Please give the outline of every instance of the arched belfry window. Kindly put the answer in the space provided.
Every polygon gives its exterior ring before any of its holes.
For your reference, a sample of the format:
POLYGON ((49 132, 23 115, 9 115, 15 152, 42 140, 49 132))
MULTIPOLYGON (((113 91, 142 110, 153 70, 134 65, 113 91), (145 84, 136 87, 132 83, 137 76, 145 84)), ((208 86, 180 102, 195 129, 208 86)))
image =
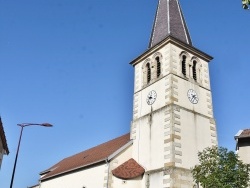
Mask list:
POLYGON ((182 73, 186 78, 187 74, 186 67, 186 62, 187 56, 186 55, 182 55, 181 65, 182 67, 182 73))
POLYGON ((156 74, 157 78, 159 78, 161 74, 161 66, 160 57, 158 56, 155 58, 156 62, 157 69, 156 72, 157 70, 156 74))
POLYGON ((193 64, 192 68, 193 78, 196 82, 197 80, 197 61, 195 60, 193 60, 193 64))
POLYGON ((179 56, 180 60, 179 68, 180 66, 179 73, 180 75, 185 77, 188 78, 189 78, 192 71, 191 69, 192 67, 190 63, 190 56, 186 51, 182 51, 179 56))
POLYGON ((142 68, 143 72, 143 84, 144 86, 150 83, 152 79, 152 75, 151 70, 152 72, 151 65, 152 67, 150 59, 147 59, 143 64, 142 68))
POLYGON ((160 77, 162 74, 162 60, 163 58, 161 53, 160 52, 156 52, 153 56, 152 67, 152 75, 153 73, 152 79, 155 79, 153 80, 160 78, 160 77))
POLYGON ((151 78, 151 70, 150 63, 148 63, 146 64, 147 74, 147 84, 150 82, 151 78))
POLYGON ((143 86, 145 86, 154 82, 158 80, 158 78, 160 78, 162 74, 162 60, 163 58, 160 52, 156 52, 153 56, 153 57, 148 58, 144 61, 142 66, 143 78, 143 86))
POLYGON ((192 70, 192 75, 189 75, 195 80, 193 81, 200 82, 201 80, 201 64, 198 58, 194 56, 194 58, 193 56, 191 60, 192 70))

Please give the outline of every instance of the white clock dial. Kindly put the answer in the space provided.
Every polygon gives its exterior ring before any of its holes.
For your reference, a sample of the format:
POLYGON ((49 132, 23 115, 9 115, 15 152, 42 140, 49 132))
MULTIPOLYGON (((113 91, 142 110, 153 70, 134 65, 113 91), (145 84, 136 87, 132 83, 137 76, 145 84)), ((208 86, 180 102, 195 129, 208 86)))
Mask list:
POLYGON ((188 98, 191 103, 196 104, 198 103, 199 99, 197 94, 193 89, 189 89, 187 93, 188 98))
POLYGON ((146 100, 148 105, 152 105, 155 101, 157 97, 157 93, 153 90, 149 92, 147 96, 147 99, 146 100))

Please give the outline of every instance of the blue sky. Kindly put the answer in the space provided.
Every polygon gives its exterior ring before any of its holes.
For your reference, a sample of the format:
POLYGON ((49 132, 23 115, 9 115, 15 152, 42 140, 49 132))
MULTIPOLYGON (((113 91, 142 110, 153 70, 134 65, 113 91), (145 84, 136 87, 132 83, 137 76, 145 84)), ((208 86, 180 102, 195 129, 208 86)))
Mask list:
MULTIPOLYGON (((9 0, 0 0, 0 111, 8 143, 10 154, 4 158, 0 173, 0 188, 9 187, 20 130, 16 124, 28 122, 37 123, 49 122, 55 126, 53 128, 35 127, 26 127, 24 131, 17 166, 15 178, 13 187, 26 187, 36 184, 39 177, 39 173, 64 158, 121 135, 129 132, 132 115, 133 83, 133 67, 128 63, 147 49, 156 8, 157 0, 126 0, 122 1, 112 0, 25 0, 21 1, 9 0)), ((249 74, 250 66, 249 54, 250 36, 250 12, 242 9, 240 0, 236 1, 214 0, 204 1, 196 0, 188 1, 180 0, 186 21, 195 47, 213 56, 214 60, 210 64, 210 73, 215 117, 217 124, 219 145, 233 150, 235 146, 234 137, 238 130, 244 128, 250 128, 250 100, 250 78, 249 74)))

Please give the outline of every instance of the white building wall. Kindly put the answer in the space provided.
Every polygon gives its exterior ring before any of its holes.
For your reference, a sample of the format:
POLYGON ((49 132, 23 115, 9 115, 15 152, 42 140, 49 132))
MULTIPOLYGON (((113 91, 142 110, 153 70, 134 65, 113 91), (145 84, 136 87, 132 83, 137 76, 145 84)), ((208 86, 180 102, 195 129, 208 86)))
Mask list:
POLYGON ((115 177, 113 179, 114 182, 112 188, 142 188, 141 184, 142 180, 141 177, 136 178, 131 180, 125 180, 119 179, 115 177))
POLYGON ((162 117, 164 113, 164 110, 158 112, 153 115, 151 120, 150 121, 149 116, 146 116, 136 121, 135 121, 133 126, 137 127, 135 135, 135 138, 133 146, 133 158, 138 161, 138 163, 142 165, 145 169, 147 171, 163 167, 164 163, 164 141, 163 143, 164 137, 164 119, 160 117, 162 117))
POLYGON ((176 142, 178 143, 179 141, 180 145, 180 149, 179 149, 181 152, 177 157, 182 161, 176 165, 179 166, 183 168, 189 169, 193 167, 197 164, 198 164, 198 152, 203 150, 204 148, 212 146, 212 140, 213 138, 211 134, 210 125, 210 120, 207 118, 190 112, 182 109, 180 112, 181 116, 180 121, 180 140, 176 142))
POLYGON ((148 187, 151 188, 159 188, 163 187, 163 172, 156 172, 158 173, 151 174, 149 175, 149 179, 150 181, 148 183, 148 187))
POLYGON ((91 167, 87 169, 76 172, 72 172, 72 173, 61 176, 48 180, 42 182, 40 186, 40 188, 84 188, 82 187, 91 188, 101 188, 103 187, 105 167, 106 164, 102 164, 95 167, 91 167))
POLYGON ((250 137, 248 140, 248 143, 245 144, 245 146, 240 146, 238 152, 238 153, 240 160, 241 160, 245 163, 250 164, 250 137))

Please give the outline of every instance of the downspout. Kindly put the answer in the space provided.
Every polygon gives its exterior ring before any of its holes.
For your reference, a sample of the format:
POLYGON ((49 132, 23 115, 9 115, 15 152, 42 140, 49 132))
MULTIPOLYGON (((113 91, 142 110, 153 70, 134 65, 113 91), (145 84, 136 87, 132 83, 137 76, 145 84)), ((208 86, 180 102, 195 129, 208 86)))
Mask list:
POLYGON ((108 160, 109 159, 106 159, 106 163, 108 167, 108 170, 107 181, 106 185, 108 185, 105 187, 109 188, 109 176, 110 164, 108 160))
POLYGON ((146 179, 146 188, 150 188, 150 174, 147 174, 146 179))

